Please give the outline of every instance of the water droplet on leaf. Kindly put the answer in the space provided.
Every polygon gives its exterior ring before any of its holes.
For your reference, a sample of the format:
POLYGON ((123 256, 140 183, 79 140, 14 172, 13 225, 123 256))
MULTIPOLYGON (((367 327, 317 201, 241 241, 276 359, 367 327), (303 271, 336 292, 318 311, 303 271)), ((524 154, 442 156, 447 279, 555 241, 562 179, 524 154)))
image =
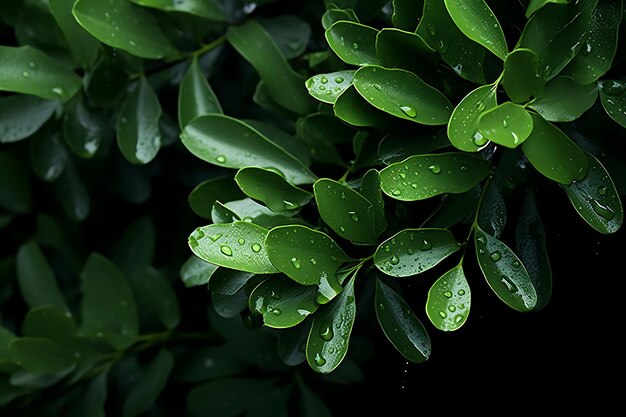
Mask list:
POLYGON ((216 157, 216 161, 219 163, 225 163, 227 160, 225 156, 224 155, 220 155, 216 157))
POLYGON ((326 362, 326 361, 318 352, 315 357, 314 359, 315 363, 319 366, 323 366, 326 362))
POLYGON ((251 245, 251 248, 253 252, 257 253, 261 250, 261 246, 257 243, 255 243, 251 245))
POLYGON ((404 106, 400 106, 401 111, 407 116, 413 118, 415 118, 417 114, 416 110, 412 107, 407 105, 402 105, 404 106))
POLYGON ((298 269, 302 268, 301 267, 300 261, 296 258, 292 258, 291 262, 294 267, 294 268, 298 269))
POLYGON ((220 248, 221 253, 227 256, 232 256, 233 253, 231 248, 230 247, 226 245, 222 245, 220 248))
POLYGON ((448 291, 446 291, 445 293, 444 291, 444 296, 447 298, 451 298, 452 296, 452 292, 448 291))
POLYGON ((590 202, 595 213, 602 217, 608 221, 613 220, 615 217, 615 212, 609 207, 605 205, 594 199, 593 198, 590 202))
POLYGON ((400 261, 398 256, 394 254, 391 258, 390 261, 390 262, 392 265, 396 265, 399 264, 399 260, 400 261))
POLYGON ((496 262, 500 260, 501 258, 502 257, 500 252, 498 251, 494 251, 496 252, 491 253, 490 257, 492 261, 496 262))
POLYGON ((429 165, 428 170, 431 172, 435 174, 439 174, 441 172, 441 168, 440 165, 436 164, 434 164, 430 166, 429 165))

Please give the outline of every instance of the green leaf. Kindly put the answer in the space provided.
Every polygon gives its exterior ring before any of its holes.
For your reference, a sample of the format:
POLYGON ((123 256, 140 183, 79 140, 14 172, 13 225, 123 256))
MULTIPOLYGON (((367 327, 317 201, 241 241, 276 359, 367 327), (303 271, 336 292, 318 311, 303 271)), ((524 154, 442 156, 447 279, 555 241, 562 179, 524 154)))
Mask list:
POLYGON ((73 402, 68 413, 69 416, 92 417, 105 417, 105 404, 107 397, 107 372, 102 372, 91 380, 88 384, 83 394, 77 402, 73 402), (75 415, 71 413, 75 410, 75 415))
POLYGON ((481 204, 477 219, 477 224, 483 231, 496 238, 500 238, 504 231, 507 221, 507 214, 505 202, 500 188, 496 182, 491 182, 484 195, 483 201, 481 204))
POLYGON ((369 66, 359 69, 354 77, 353 83, 357 90, 370 104, 379 109, 400 118, 421 124, 432 125, 446 125, 450 117, 452 108, 448 99, 440 92, 424 82, 417 76, 407 71, 400 69, 386 69, 381 67, 369 66))
POLYGON ((317 290, 314 286, 303 286, 284 276, 278 275, 270 277, 257 286, 249 297, 249 307, 251 311, 261 314, 265 325, 274 328, 286 328, 295 326, 305 320, 307 316, 315 312, 319 306, 316 302, 317 290))
POLYGON ((213 164, 225 167, 238 169, 250 166, 278 169, 291 184, 307 184, 315 181, 316 176, 298 160, 281 148, 273 143, 259 132, 243 122, 227 116, 214 114, 198 117, 187 125, 181 136, 184 145, 197 157, 213 164))
POLYGON ((86 80, 85 90, 90 99, 98 106, 106 108, 116 106, 121 96, 126 93, 129 80, 129 74, 125 71, 123 56, 121 52, 110 48, 105 48, 101 58, 91 70, 86 80))
POLYGON ((303 324, 286 329, 280 332, 278 339, 277 348, 278 354, 282 362, 289 366, 295 366, 303 363, 306 359, 306 342, 312 322, 308 321, 303 324))
POLYGON ((176 365, 173 371, 172 378, 177 381, 188 382, 197 382, 209 379, 225 377, 239 374, 244 371, 245 365, 235 358, 222 346, 204 346, 198 348, 190 349, 184 357, 177 358, 176 365))
POLYGON ((336 144, 340 144, 350 142, 353 138, 355 133, 353 129, 341 122, 341 120, 331 114, 325 113, 314 113, 298 119, 296 126, 296 131, 299 137, 310 143, 318 143, 322 142, 332 146, 336 144))
POLYGON ((425 0, 423 14, 416 32, 434 49, 439 52, 445 62, 460 76, 470 81, 481 84, 485 84, 485 77, 483 73, 483 65, 486 49, 468 38, 460 31, 450 16, 445 6, 444 0, 425 0))
POLYGON ((461 223, 466 223, 471 214, 473 214, 477 205, 479 199, 480 193, 479 187, 475 187, 468 192, 457 194, 448 194, 444 196, 439 207, 426 222, 423 226, 431 228, 448 228, 461 223))
POLYGON ((375 217, 373 205, 363 196, 345 185, 329 179, 320 179, 314 185, 315 198, 321 218, 340 236, 351 241, 366 244, 376 244, 375 217))
POLYGON ((448 137, 453 145, 460 150, 468 152, 475 152, 481 149, 488 144, 488 140, 478 131, 478 121, 481 114, 497 106, 497 84, 489 84, 477 88, 468 94, 456 107, 453 112, 447 128, 448 137))
POLYGON ((371 105, 359 94, 354 86, 350 86, 337 98, 333 108, 334 114, 339 118, 349 124, 359 127, 376 127, 388 125, 390 121, 388 116, 371 105))
POLYGON ((320 308, 314 318, 312 326, 307 340, 306 349, 307 362, 314 371, 326 374, 332 372, 342 361, 347 353, 350 337, 356 314, 356 308, 354 288, 355 275, 348 282, 340 295, 330 303, 320 308))
POLYGON ((197 59, 192 59, 188 69, 180 83, 178 101, 178 114, 179 124, 182 129, 196 117, 208 114, 215 113, 224 114, 219 102, 202 71, 197 59))
POLYGON ((177 327, 180 321, 180 308, 178 300, 169 281, 158 271, 151 267, 146 267, 137 271, 131 276, 130 283, 138 305, 139 312, 150 314, 156 316, 166 329, 171 330, 177 327))
POLYGON ((586 176, 583 180, 574 182, 565 189, 566 194, 579 214, 589 225, 602 234, 609 234, 617 232, 620 228, 623 222, 624 213, 622 204, 620 200, 619 195, 609 174, 600 162, 592 154, 587 154, 589 162, 589 169, 586 176))
POLYGON ((44 255, 35 243, 31 242, 22 245, 19 249, 16 256, 16 269, 19 286, 23 297, 29 307, 34 307, 46 305, 54 306, 61 311, 69 314, 69 310, 64 297, 59 288, 54 275, 44 255))
POLYGON ((72 9, 76 0, 49 0, 48 3, 53 16, 68 42, 73 59, 84 68, 90 67, 93 63, 97 56, 99 43, 79 25, 72 14, 72 9))
POLYGON ((379 172, 373 169, 366 172, 362 179, 362 184, 360 190, 360 194, 368 200, 372 206, 374 211, 375 225, 375 235, 378 236, 387 228, 387 220, 386 220, 383 194, 381 188, 381 181, 379 172))
POLYGON ((51 305, 44 305, 30 309, 25 317, 22 326, 22 335, 29 337, 39 337, 47 339, 55 343, 64 348, 72 349, 74 340, 77 330, 76 323, 69 313, 61 310, 51 305))
POLYGON ((459 329, 466 321, 469 315, 471 304, 471 292, 468 284, 461 263, 458 266, 447 272, 436 281, 431 287, 428 293, 428 298, 426 304, 426 312, 433 325, 440 330, 445 331, 454 331, 459 329))
POLYGON ((62 173, 65 168, 67 158, 67 154, 64 146, 59 139, 59 133, 54 133, 46 132, 41 134, 37 134, 30 142, 30 159, 33 172, 44 181, 51 182, 55 181, 62 173))
POLYGON ((348 88, 351 86, 355 71, 353 70, 347 70, 315 75, 306 81, 306 86, 310 95, 320 101, 325 103, 334 104, 339 96, 348 88))
POLYGON ((54 101, 45 100, 37 97, 25 95, 15 95, 1 98, 0 99, 0 143, 9 143, 18 141, 29 137, 41 128, 52 115, 59 104, 54 101))
POLYGON ((325 37, 330 47, 337 55, 341 59, 347 64, 360 66, 369 64, 378 65, 380 64, 376 51, 376 37, 378 33, 377 29, 358 23, 347 21, 338 21, 325 31, 325 37))
POLYGON ((82 86, 82 80, 70 69, 61 64, 57 60, 30 46, 12 47, 0 46, 0 62, 2 62, 2 71, 0 75, 0 90, 33 95, 46 99, 65 101, 73 96, 82 86))
POLYGON ((421 17, 424 6, 424 0, 392 0, 393 12, 391 19, 394 26, 402 30, 414 32, 421 17))
POLYGON ((235 200, 239 200, 245 198, 245 194, 241 191, 234 180, 232 176, 218 176, 204 181, 195 187, 190 193, 188 197, 189 204, 193 212, 199 216, 206 219, 210 219, 212 208, 217 200, 227 202, 235 200))
POLYGON ((142 269, 149 266, 153 263, 155 248, 155 228, 153 223, 150 218, 144 217, 129 225, 114 246, 112 252, 112 260, 119 268, 125 276, 130 277, 138 270, 142 269))
POLYGON ((250 407, 257 397, 264 394, 268 384, 268 380, 264 379, 219 379, 196 387, 191 390, 187 397, 187 407, 192 416, 197 417, 206 416, 209 408, 212 417, 236 417, 241 415, 250 407))
POLYGON ((504 66, 504 70, 501 81, 506 92, 510 99, 515 103, 524 103, 535 98, 541 97, 544 90, 545 82, 538 74, 538 57, 531 49, 516 49, 507 56, 504 66))
POLYGON ((445 5, 452 19, 459 29, 470 39, 485 47, 502 60, 506 59, 508 53, 508 49, 502 28, 496 17, 484 0, 445 0, 445 5))
POLYGON ((196 255, 206 261, 216 265, 259 274, 266 273, 274 273, 279 272, 271 263, 266 250, 265 241, 268 231, 257 225, 243 221, 237 221, 233 223, 219 224, 213 224, 196 229, 189 237, 189 246, 196 255))
POLYGON ((422 324, 412 311, 402 296, 377 277, 376 282, 375 304, 376 306, 376 315, 379 323, 386 337, 403 356, 409 361, 416 363, 423 363, 429 358, 431 351, 431 342, 427 332, 422 324))
POLYGON ((79 222, 85 220, 89 213, 91 205, 89 194, 75 166, 68 161, 66 168, 54 183, 54 189, 56 196, 64 210, 65 214, 74 221, 79 222))
POLYGON ((318 302, 322 303, 331 299, 342 290, 336 275, 338 269, 343 263, 352 261, 331 238, 324 233, 313 230, 303 226, 277 226, 270 231, 266 239, 267 250, 269 258, 274 266, 299 284, 306 285, 318 285, 321 297, 318 302))
POLYGON ((602 105, 609 116, 617 123, 626 128, 626 81, 616 80, 603 80, 598 83, 602 105))
POLYGON ((9 350, 11 355, 16 363, 22 367, 28 372, 40 374, 53 374, 65 371, 74 366, 74 359, 70 353, 53 342, 42 338, 36 338, 24 337, 22 338, 16 338, 10 343, 9 350))
POLYGON ((291 15, 282 15, 261 20, 260 23, 270 35, 286 59, 292 59, 300 57, 306 49, 311 37, 311 29, 308 23, 302 19, 291 15))
POLYGON ((216 313, 222 317, 229 319, 241 315, 244 311, 248 309, 248 295, 245 289, 242 289, 232 295, 228 295, 215 292, 211 292, 211 304, 216 313))
POLYGON ((533 166, 542 174, 548 178, 561 184, 567 185, 575 181, 583 179, 587 173, 589 163, 585 154, 571 139, 555 126, 538 115, 531 114, 534 126, 531 134, 522 145, 524 153, 533 166))
POLYGON ((436 150, 449 147, 450 143, 444 129, 438 129, 433 132, 432 130, 412 129, 403 126, 403 128, 394 130, 387 134, 378 145, 378 155, 380 162, 388 165, 392 163, 399 162, 411 156, 419 154, 431 153, 436 150))
POLYGON ((5 152, 0 152, 0 207, 14 213, 29 213, 32 203, 32 195, 30 183, 30 177, 28 168, 22 163, 20 159, 13 155, 5 152))
POLYGON ((123 406, 123 417, 134 417, 146 411, 157 399, 166 384, 173 367, 174 363, 173 355, 166 349, 161 349, 159 353, 153 361, 141 372, 127 396, 123 406))
POLYGON ((551 297, 552 289, 552 273, 546 243, 546 232, 537 208, 533 192, 529 190, 527 194, 517 221, 515 233, 517 253, 527 270, 537 294, 537 302, 534 308, 535 311, 543 309, 548 303, 551 297))
POLYGON ((136 341, 138 330, 138 321, 135 300, 127 281, 113 263, 100 255, 93 253, 88 259, 81 276, 83 297, 81 309, 82 313, 82 324, 80 330, 81 334, 105 341, 114 348, 120 350, 127 348, 136 341))
POLYGON ((475 242, 477 259, 484 276, 494 293, 508 306, 518 311, 524 312, 533 310, 537 302, 537 294, 529 275, 525 267, 520 260, 505 244, 476 227, 475 232, 475 242))
POLYGON ((567 76, 557 76, 548 83, 542 96, 530 104, 531 108, 539 113, 544 119, 554 122, 570 122, 578 118, 593 106, 598 96, 598 90, 596 84, 591 84, 583 86, 577 83, 571 78, 567 76))
POLYGON ((218 267, 205 261, 194 255, 192 255, 182 266, 180 270, 180 276, 185 286, 188 287, 204 285, 208 284, 213 274, 217 269, 218 267))
POLYGON ((570 2, 570 0, 530 0, 530 2, 526 10, 526 17, 528 18, 534 13, 549 3, 562 4, 566 4, 570 2))
POLYGON ((481 135, 485 138, 497 144, 510 148, 515 148, 523 143, 530 135, 533 130, 533 119, 525 107, 511 102, 505 102, 481 114, 478 121, 478 128, 481 135))
POLYGON ((97 0, 78 0, 74 5, 73 14, 78 23, 92 35, 102 42, 114 48, 121 49, 131 54, 142 58, 153 59, 174 58, 178 56, 178 52, 163 33, 151 13, 143 8, 133 4, 126 0, 111 0, 104 2, 97 0))
POLYGON ((154 8, 166 11, 171 11, 188 13, 202 18, 217 21, 227 21, 227 18, 222 9, 218 4, 218 2, 203 0, 178 0, 174 1, 170 0, 130 0, 133 2, 142 6, 154 8))
POLYGON ((434 65, 426 65, 429 62, 435 63, 435 50, 428 45, 421 36, 414 33, 392 28, 384 28, 378 34, 376 38, 376 52, 383 66, 390 68, 399 68, 411 71, 419 76, 427 76, 434 73, 434 65))
POLYGON ((449 230, 442 229, 404 229, 379 245, 374 256, 374 263, 381 272, 394 277, 405 277, 419 274, 432 268, 460 249, 460 245, 449 230))
POLYGON ((272 211, 277 212, 296 209, 305 205, 313 198, 312 194, 290 184, 285 178, 273 171, 252 167, 240 169, 234 178, 242 191, 251 198, 261 201, 272 211))
POLYGON ((581 48, 589 32, 592 11, 595 7, 597 0, 571 2, 566 5, 544 7, 532 16, 526 25, 518 44, 518 48, 524 48, 532 50, 538 57, 538 63, 539 73, 545 80, 549 80, 556 76, 576 55, 581 48))
POLYGON ((130 162, 136 164, 145 164, 153 160, 161 146, 161 134, 159 128, 159 121, 162 111, 158 96, 143 76, 134 89, 127 97, 120 111, 117 126, 117 143, 124 157, 130 162))
MULTIPOLYGON (((281 225, 299 223, 304 222, 287 216, 295 214, 292 212, 284 212, 285 215, 274 213, 263 205, 259 204, 250 198, 244 198, 246 199, 233 201, 227 203, 220 208, 226 212, 221 214, 229 216, 223 220, 227 223, 240 219, 247 222, 251 222, 268 229, 281 225)), ((216 202, 214 208, 220 207, 221 203, 216 202)))
POLYGON ((105 133, 106 121, 103 112, 97 112, 88 107, 88 102, 86 98, 81 97, 80 99, 72 100, 66 108, 63 123, 63 133, 67 144, 73 152, 83 158, 91 158, 96 154, 99 149, 105 133))
MULTIPOLYGON (((234 295, 247 285, 255 275, 251 273, 221 267, 212 276, 209 284, 209 288, 212 292, 224 295, 234 295)), ((260 280, 255 283, 260 284, 260 280)))
POLYGON ((283 55, 267 31, 255 20, 250 20, 242 25, 229 27, 226 37, 230 44, 254 67, 265 87, 265 90, 272 100, 283 108, 299 114, 307 114, 313 110, 313 102, 302 87, 304 79, 291 68, 283 55), (284 93, 289 90, 289 94, 284 93))
POLYGON ((591 17, 591 28, 588 36, 579 52, 563 71, 562 74, 571 76, 578 84, 586 85, 594 82, 610 70, 617 50, 619 35, 619 27, 623 17, 623 0, 600 0, 594 10, 591 17))
POLYGON ((380 172, 381 178, 381 186, 384 193, 397 200, 410 201, 421 200, 445 193, 462 193, 470 190, 486 177, 489 173, 490 163, 482 158, 467 154, 457 153, 446 153, 434 155, 415 155, 401 162, 391 164, 380 172))
POLYGON ((333 24, 339 21, 345 21, 359 23, 359 19, 358 18, 352 9, 337 9, 333 8, 326 11, 323 15, 321 20, 324 30, 328 30, 333 24))

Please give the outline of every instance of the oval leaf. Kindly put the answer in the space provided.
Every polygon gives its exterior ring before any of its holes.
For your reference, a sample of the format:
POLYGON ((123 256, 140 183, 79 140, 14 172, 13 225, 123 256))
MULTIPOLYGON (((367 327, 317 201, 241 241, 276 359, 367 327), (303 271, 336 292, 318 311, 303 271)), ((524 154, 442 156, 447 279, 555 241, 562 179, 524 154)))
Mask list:
POLYGON ((494 293, 506 304, 513 309, 524 312, 533 310, 537 302, 537 294, 529 275, 521 261, 505 244, 476 227, 475 232, 475 242, 477 259, 484 276, 494 293))
POLYGON ((506 102, 481 114, 478 121, 478 128, 480 133, 487 139, 497 144, 510 148, 515 148, 523 143, 529 136, 533 129, 533 119, 526 109, 522 106, 511 102, 506 102))
POLYGON ((203 0, 178 0, 174 1, 170 0, 130 0, 135 3, 144 6, 158 9, 166 11, 172 11, 188 13, 200 17, 211 20, 220 21, 226 21, 227 19, 222 9, 218 4, 218 2, 203 0))
POLYGON ((237 221, 232 223, 214 224, 198 228, 189 236, 189 245, 192 251, 200 258, 215 265, 258 274, 279 272, 269 260, 265 245, 265 241, 268 231, 260 226, 244 221, 237 221))
POLYGON ((480 87, 469 93, 457 106, 454 110, 447 128, 448 137, 453 145, 460 150, 468 152, 475 152, 487 145, 488 141, 478 130, 478 121, 482 112, 494 108, 497 104, 497 84, 489 84, 480 87))
POLYGON ((368 200, 372 205, 374 210, 375 224, 375 230, 376 236, 380 235, 387 227, 387 220, 386 220, 383 194, 381 188, 381 182, 379 172, 374 169, 370 170, 363 176, 360 194, 368 200))
POLYGON ((161 349, 155 359, 146 366, 137 377, 124 402, 123 409, 123 417, 133 417, 138 415, 145 411, 152 406, 165 386, 167 382, 174 365, 174 359, 172 354, 166 349, 161 349))
POLYGON ((51 341, 41 338, 22 337, 13 339, 9 346, 9 351, 15 362, 24 368, 28 372, 40 374, 53 374, 62 372, 73 366, 75 362, 70 352, 51 341))
POLYGON ((388 275, 398 277, 405 277, 419 274, 434 267, 449 256, 459 250, 460 246, 450 231, 443 229, 405 229, 395 235, 379 245, 374 256, 374 263, 379 270, 388 275))
POLYGON ((0 143, 9 143, 18 141, 29 137, 41 128, 52 115, 59 104, 54 101, 45 100, 37 97, 26 95, 14 95, 12 96, 4 97, 0 99, 0 143))
POLYGON ((548 83, 542 96, 533 102, 530 107, 535 110, 546 120, 554 122, 570 122, 578 118, 593 106, 598 96, 598 90, 595 83, 583 86, 575 82, 572 78, 565 76, 558 76, 548 83))
POLYGON ((383 331, 388 339, 401 354, 409 361, 416 363, 420 363, 424 362, 429 358, 431 351, 431 342, 427 332, 423 325, 411 310, 409 306, 403 298, 393 289, 377 278, 375 299, 377 319, 383 331))
POLYGON ((397 200, 410 201, 421 200, 445 193, 462 193, 470 190, 486 177, 489 173, 490 163, 482 158, 467 154, 455 153, 446 153, 435 155, 415 155, 401 162, 391 164, 380 172, 382 190, 389 196, 397 200))
POLYGON ((65 168, 67 157, 66 149, 59 139, 59 134, 46 132, 41 134, 37 134, 30 142, 30 159, 33 170, 38 177, 47 182, 53 182, 60 176, 65 168))
POLYGON ((526 10, 526 15, 527 19, 529 17, 538 10, 546 5, 546 4, 551 3, 562 4, 566 4, 570 2, 570 0, 530 0, 530 2, 526 10))
POLYGON ((189 204, 193 212, 199 216, 207 219, 211 219, 211 214, 213 206, 217 200, 225 203, 230 201, 244 199, 245 195, 239 188, 234 180, 231 176, 219 176, 202 182, 191 191, 188 197, 189 204))
POLYGON ((511 100, 516 103, 524 103, 535 98, 541 97, 544 90, 545 81, 538 74, 538 57, 532 50, 526 49, 516 49, 507 56, 502 77, 502 84, 507 94, 511 100))
POLYGON ((337 98, 333 108, 334 113, 338 118, 351 125, 359 127, 375 127, 390 125, 390 118, 385 114, 371 105, 359 94, 354 86, 350 86, 337 98))
POLYGON ((63 123, 63 132, 66 142, 71 150, 76 154, 83 158, 91 158, 97 153, 104 135, 106 121, 103 112, 96 112, 87 107, 87 99, 82 97, 80 99, 72 102, 65 109, 65 115, 63 123))
POLYGON ((626 128, 626 81, 618 80, 605 80, 598 83, 600 90, 600 96, 603 107, 611 118, 620 125, 626 128))
POLYGON ((192 120, 197 117, 208 114, 215 113, 223 114, 221 106, 219 102, 202 71, 197 59, 194 58, 180 83, 178 101, 178 114, 179 124, 182 130, 192 120))
POLYGON ((337 55, 341 59, 347 64, 360 66, 369 64, 378 65, 380 64, 376 51, 376 37, 378 30, 362 24, 348 21, 338 21, 331 26, 325 33, 326 39, 330 47, 337 55))
POLYGON ((414 33, 392 28, 384 28, 378 34, 376 38, 376 52, 383 66, 390 68, 401 68, 412 72, 419 76, 432 76, 435 72, 434 58, 435 54, 435 50, 428 45, 421 36, 414 33), (428 65, 429 61, 433 65, 428 65))
POLYGON ((188 287, 204 285, 208 284, 213 274, 217 270, 217 266, 207 262, 194 255, 192 255, 182 266, 180 270, 180 276, 185 286, 188 287))
POLYGON ((354 22, 358 23, 359 19, 358 18, 352 9, 344 9, 334 8, 328 10, 323 14, 322 19, 322 25, 324 30, 328 30, 333 24, 339 21, 343 21, 354 22))
POLYGON ((355 71, 351 70, 347 70, 330 73, 316 75, 306 80, 306 86, 310 95, 319 100, 325 103, 334 104, 339 96, 348 88, 351 86, 355 71))
POLYGON ((76 0, 49 0, 49 6, 52 14, 68 42, 74 60, 84 68, 90 67, 93 63, 97 56, 99 43, 78 24, 71 12, 76 0))
POLYGON ((457 266, 439 278, 431 287, 428 293, 428 298, 426 304, 426 311, 429 318, 433 325, 440 330, 447 331, 454 331, 459 329, 466 321, 469 315, 471 304, 471 292, 461 264, 457 266))
POLYGON ((292 185, 282 176, 272 171, 259 168, 249 167, 243 168, 236 174, 235 179, 240 188, 245 194, 254 199, 261 201, 272 211, 277 212, 296 209, 305 205, 313 198, 313 194, 292 185))

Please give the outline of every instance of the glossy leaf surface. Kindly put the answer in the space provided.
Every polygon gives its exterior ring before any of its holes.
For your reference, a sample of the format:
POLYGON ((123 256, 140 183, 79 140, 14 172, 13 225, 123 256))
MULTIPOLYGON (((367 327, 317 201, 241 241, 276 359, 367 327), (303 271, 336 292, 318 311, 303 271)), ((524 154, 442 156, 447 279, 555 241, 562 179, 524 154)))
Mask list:
POLYGON ((439 330, 448 331, 454 331, 459 329, 466 321, 469 315, 471 304, 471 291, 466 278, 462 265, 458 265, 439 278, 431 287, 428 293, 428 298, 426 304, 426 312, 430 320, 439 330))

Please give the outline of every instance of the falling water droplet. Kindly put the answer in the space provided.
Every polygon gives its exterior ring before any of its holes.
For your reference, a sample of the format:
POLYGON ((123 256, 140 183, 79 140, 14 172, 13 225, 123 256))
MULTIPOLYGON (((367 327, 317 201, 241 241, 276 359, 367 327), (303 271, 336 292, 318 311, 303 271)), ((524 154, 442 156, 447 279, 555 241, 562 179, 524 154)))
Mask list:
POLYGON ((412 107, 407 105, 404 105, 400 106, 401 111, 407 116, 413 118, 415 118, 417 114, 415 109, 412 107))
POLYGON ((221 253, 227 256, 232 256, 232 250, 229 246, 225 245, 222 245, 220 248, 221 253))
POLYGON ((300 269, 301 267, 300 261, 296 258, 295 257, 291 259, 291 262, 294 268, 296 269, 300 269))
POLYGON ((496 262, 500 260, 501 258, 502 257, 500 252, 498 251, 494 251, 496 252, 491 253, 490 257, 492 261, 496 262))
POLYGON ((258 253, 261 249, 261 248, 260 244, 256 243, 255 243, 251 245, 251 248, 253 252, 258 253))
POLYGON ((224 155, 220 155, 216 157, 216 161, 219 163, 224 163, 228 160, 227 159, 224 155))
POLYGON ((435 174, 439 174, 441 172, 441 168, 440 165, 436 164, 434 164, 430 166, 429 165, 428 170, 431 172, 435 174))

